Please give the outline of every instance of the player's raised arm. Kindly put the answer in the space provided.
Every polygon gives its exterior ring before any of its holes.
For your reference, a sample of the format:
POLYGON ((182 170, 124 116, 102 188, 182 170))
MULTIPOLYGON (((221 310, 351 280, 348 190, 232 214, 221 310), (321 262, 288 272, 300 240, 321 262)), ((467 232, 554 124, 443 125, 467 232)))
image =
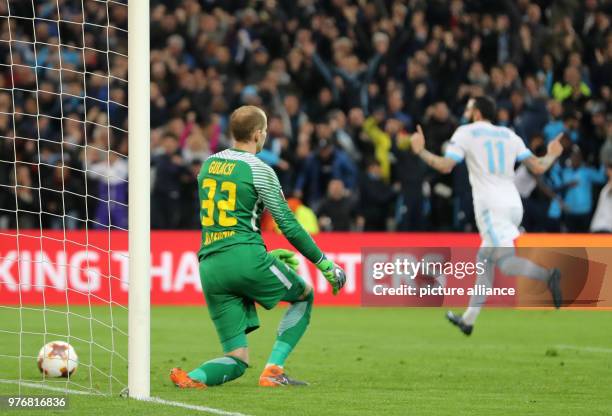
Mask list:
POLYGON ((273 170, 268 166, 262 163, 253 172, 253 178, 255 187, 264 204, 265 208, 269 210, 276 223, 283 234, 288 240, 299 252, 316 265, 333 287, 334 295, 343 287, 346 279, 344 271, 338 266, 326 258, 325 256, 310 236, 297 221, 294 215, 291 211, 284 197, 277 177, 273 170))
POLYGON ((547 145, 547 152, 545 156, 539 157, 532 155, 522 161, 532 173, 537 175, 545 173, 554 163, 563 151, 563 147, 560 141, 564 133, 560 133, 547 145))
POLYGON ((417 155, 429 166, 442 173, 450 173, 457 163, 459 158, 453 158, 452 155, 440 156, 434 154, 425 149, 425 138, 421 126, 417 125, 417 132, 412 135, 411 142, 412 151, 417 155))

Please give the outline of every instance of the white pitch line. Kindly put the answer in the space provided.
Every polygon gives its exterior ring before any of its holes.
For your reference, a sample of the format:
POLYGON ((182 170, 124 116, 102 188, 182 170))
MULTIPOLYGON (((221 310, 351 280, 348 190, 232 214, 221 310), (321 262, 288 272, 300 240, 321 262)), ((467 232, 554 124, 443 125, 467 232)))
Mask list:
MULTIPOLYGON (((224 416, 250 416, 245 414, 237 412, 232 412, 209 407, 184 403, 175 401, 171 401, 156 397, 151 397, 146 399, 134 399, 136 400, 170 406, 176 407, 224 416)), ((57 387, 39 383, 25 382, 20 382, 16 380, 0 380, 0 383, 9 384, 20 385, 32 388, 38 388, 51 391, 81 395, 95 395, 99 396, 100 394, 79 390, 57 387)))
POLYGON ((597 347, 581 346, 565 345, 561 344, 563 345, 556 345, 557 348, 562 349, 568 349, 572 350, 589 352, 604 353, 612 353, 612 348, 597 347))
POLYGON ((143 399, 143 401, 151 402, 165 405, 177 407, 204 412, 207 412, 213 414, 227 416, 249 416, 243 413, 226 411, 214 408, 203 406, 195 405, 179 402, 166 400, 158 397, 152 397, 148 399, 143 399))
POLYGON ((33 388, 38 388, 57 392, 74 394, 81 395, 101 395, 95 393, 67 388, 56 387, 39 383, 25 382, 23 381, 21 382, 17 380, 0 380, 0 383, 20 385, 33 388))

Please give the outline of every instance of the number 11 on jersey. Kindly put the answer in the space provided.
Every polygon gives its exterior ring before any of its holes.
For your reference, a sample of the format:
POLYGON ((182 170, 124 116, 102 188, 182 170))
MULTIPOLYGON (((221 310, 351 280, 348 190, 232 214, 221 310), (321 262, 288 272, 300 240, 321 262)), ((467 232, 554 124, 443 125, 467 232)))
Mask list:
POLYGON ((504 143, 500 141, 495 142, 495 145, 492 141, 488 141, 484 144, 487 152, 489 173, 494 174, 502 174, 505 170, 505 160, 504 143), (498 166, 496 168, 495 154, 495 150, 497 150, 497 162, 498 166))

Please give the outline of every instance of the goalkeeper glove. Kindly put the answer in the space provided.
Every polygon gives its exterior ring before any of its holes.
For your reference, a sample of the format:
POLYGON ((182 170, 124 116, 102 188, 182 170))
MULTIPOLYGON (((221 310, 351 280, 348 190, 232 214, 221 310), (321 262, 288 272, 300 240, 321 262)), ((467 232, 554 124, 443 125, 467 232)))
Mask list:
POLYGON ((333 293, 335 296, 344 285, 346 281, 346 276, 344 270, 337 265, 333 262, 327 259, 323 259, 320 263, 317 264, 318 269, 322 272, 323 275, 333 288, 333 293))
POLYGON ((281 249, 276 249, 269 252, 269 254, 283 262, 287 266, 294 271, 297 271, 299 263, 299 260, 295 257, 295 253, 289 250, 281 249))

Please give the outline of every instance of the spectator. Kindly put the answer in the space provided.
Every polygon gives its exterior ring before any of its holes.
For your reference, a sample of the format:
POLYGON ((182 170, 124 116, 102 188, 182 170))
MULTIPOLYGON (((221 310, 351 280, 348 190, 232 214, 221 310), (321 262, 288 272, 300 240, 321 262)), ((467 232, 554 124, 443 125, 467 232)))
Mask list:
POLYGON ((350 196, 341 180, 337 179, 333 179, 329 181, 327 195, 323 200, 318 211, 319 222, 319 226, 322 230, 329 231, 350 231, 356 214, 354 201, 350 196))
POLYGON ((555 99, 560 102, 569 101, 575 105, 571 108, 575 110, 585 104, 587 98, 591 95, 591 91, 587 84, 582 79, 579 69, 573 66, 567 66, 564 72, 564 83, 560 82, 556 82, 553 86, 552 94, 555 99))
MULTIPOLYGON (((61 229, 65 227, 69 229, 80 228, 79 221, 83 221, 86 215, 85 198, 85 189, 84 182, 78 178, 80 172, 70 168, 66 165, 62 166, 62 161, 56 161, 55 167, 50 175, 43 178, 44 187, 41 191, 42 204, 46 207, 44 211, 52 215, 46 215, 45 227, 56 229, 61 229), (70 189, 70 192, 63 192, 64 189, 70 189)), ((128 202, 124 200, 120 202, 128 202)))
POLYGON ((562 174, 562 185, 565 191, 564 202, 565 210, 564 221, 569 232, 587 232, 588 230, 591 217, 593 200, 593 185, 604 183, 606 179, 605 172, 602 167, 599 171, 593 168, 584 165, 582 154, 579 147, 575 146, 572 151, 569 166, 563 169, 562 174))
POLYGON ((397 120, 402 123, 403 127, 408 129, 412 129, 413 125, 413 121, 411 116, 404 111, 405 105, 401 91, 397 90, 391 90, 387 98, 388 117, 397 120))
POLYGON ((304 197, 310 207, 318 207, 331 179, 339 179, 344 185, 343 189, 349 192, 354 189, 356 182, 356 177, 357 173, 356 168, 345 152, 337 148, 331 140, 331 129, 327 123, 321 123, 317 125, 317 130, 319 138, 317 146, 317 153, 310 155, 306 160, 302 170, 297 178, 295 192, 298 198, 304 197))
POLYGON ((99 200, 96 208, 94 228, 112 227, 127 230, 128 226, 127 192, 128 184, 127 180, 128 174, 128 166, 127 159, 120 156, 115 151, 109 151, 106 159, 100 159, 89 164, 87 173, 92 176, 98 184, 98 189, 99 200))
POLYGON ((304 123, 308 121, 308 117, 300 107, 300 102, 299 97, 295 94, 287 94, 284 99, 282 108, 283 110, 282 116, 284 133, 290 139, 290 149, 295 150, 299 130, 304 123))
POLYGON ((580 139, 579 130, 579 116, 576 112, 570 111, 566 111, 563 115, 562 123, 558 121, 550 122, 545 126, 544 131, 545 138, 547 143, 549 142, 560 133, 564 132, 567 138, 573 143, 578 143, 580 139), (550 135, 556 133, 554 137, 550 135))
MULTIPOLYGON (((549 217, 548 213, 551 200, 555 200, 559 207, 562 205, 562 200, 551 187, 549 182, 546 177, 537 176, 533 174, 522 164, 517 170, 516 174, 515 183, 523 200, 524 212, 522 226, 529 232, 546 232, 555 230, 555 221, 549 217)), ((546 146, 544 138, 540 135, 535 135, 530 141, 529 148, 533 154, 539 157, 545 155, 546 151, 546 146)), ((555 218, 560 218, 555 211, 555 218)))
POLYGON ((167 134, 162 140, 162 145, 163 153, 156 157, 154 161, 155 171, 155 178, 152 190, 152 198, 155 209, 153 210, 152 223, 152 228, 178 228, 180 224, 181 211, 180 196, 181 180, 185 171, 182 158, 178 153, 178 139, 173 134, 167 134))
POLYGON ((449 140, 457 126, 456 122, 452 118, 447 104, 443 102, 438 102, 427 109, 427 111, 425 115, 423 128, 428 139, 427 148, 438 154, 440 154, 442 150, 442 144, 449 140))
POLYGON ((287 138, 284 134, 282 121, 279 116, 273 115, 268 120, 268 138, 266 141, 265 147, 258 155, 259 158, 274 168, 276 172, 282 187, 286 191, 290 191, 293 179, 293 172, 287 159, 293 159, 289 146, 289 142, 287 138))
POLYGON ((15 213, 9 217, 9 227, 25 230, 30 229, 38 229, 42 226, 38 212, 40 212, 40 208, 38 196, 38 192, 34 191, 35 187, 29 166, 24 165, 19 165, 16 169, 16 173, 14 177, 14 182, 15 186, 12 201, 9 200, 8 210, 15 213))
POLYGON ((384 120, 385 116, 383 110, 379 110, 365 120, 362 126, 363 131, 367 136, 371 142, 373 147, 375 156, 381 167, 382 178, 388 182, 390 178, 390 168, 389 151, 391 147, 392 137, 398 133, 401 127, 400 121, 393 119, 389 119, 385 126, 385 131, 381 130, 377 123, 384 120))
POLYGON ((395 221, 399 230, 404 231, 424 229, 426 225, 425 206, 425 200, 423 192, 425 177, 428 169, 424 162, 410 150, 410 136, 405 133, 396 135, 392 143, 392 154, 395 160, 393 167, 393 173, 399 192, 399 196, 397 204, 397 209, 395 221))
MULTIPOLYGON (((585 125, 583 129, 584 133, 580 141, 580 146, 587 162, 592 165, 597 164, 600 159, 600 152, 607 139, 608 133, 607 131, 608 125, 612 126, 612 120, 606 121, 606 116, 603 102, 593 102, 591 107, 589 113, 585 113, 586 117, 585 125)), ((601 158, 601 163, 605 163, 605 159, 601 158)))
MULTIPOLYGON (((442 175, 432 172, 430 176, 428 185, 432 190, 429 201, 431 208, 431 221, 443 229, 448 229, 452 226, 453 220, 453 202, 451 198, 453 182, 453 177, 446 175, 442 175)), ((442 148, 443 143, 449 140, 453 133, 456 127, 455 121, 451 118, 449 110, 446 104, 441 101, 428 108, 425 116, 423 128, 426 133, 427 141, 428 139, 427 147, 437 154, 443 153, 442 148)), ((419 219, 417 215, 413 220, 412 224, 418 228, 422 227, 418 223, 419 219)), ((410 198, 413 204, 418 203, 418 199, 415 200, 416 196, 410 198)), ((424 187, 422 185, 412 191, 415 193, 424 187)), ((415 214, 418 212, 417 206, 412 206, 415 214)))
POLYGON ((377 160, 373 159, 366 163, 367 170, 361 177, 359 192, 360 196, 358 209, 359 215, 358 221, 364 231, 376 231, 386 229, 388 219, 391 217, 390 209, 397 193, 383 180, 382 171, 380 164, 377 160))
POLYGON ((554 138, 560 133, 566 130, 568 126, 565 125, 565 121, 570 122, 570 119, 564 120, 563 117, 563 110, 562 105, 559 101, 555 100, 549 100, 547 107, 548 108, 549 120, 545 126, 543 132, 546 143, 550 142, 554 138))
POLYGON ((354 142, 353 139, 346 129, 346 117, 343 111, 336 109, 331 112, 328 116, 333 132, 333 134, 340 148, 342 148, 352 160, 357 161, 361 160, 361 155, 354 142))
POLYGON ((186 229, 197 229, 201 225, 199 213, 199 190, 197 179, 202 166, 202 161, 198 159, 194 159, 190 161, 189 168, 185 171, 181 177, 180 190, 180 219, 177 228, 186 229), (195 211, 199 215, 194 215, 195 211))

